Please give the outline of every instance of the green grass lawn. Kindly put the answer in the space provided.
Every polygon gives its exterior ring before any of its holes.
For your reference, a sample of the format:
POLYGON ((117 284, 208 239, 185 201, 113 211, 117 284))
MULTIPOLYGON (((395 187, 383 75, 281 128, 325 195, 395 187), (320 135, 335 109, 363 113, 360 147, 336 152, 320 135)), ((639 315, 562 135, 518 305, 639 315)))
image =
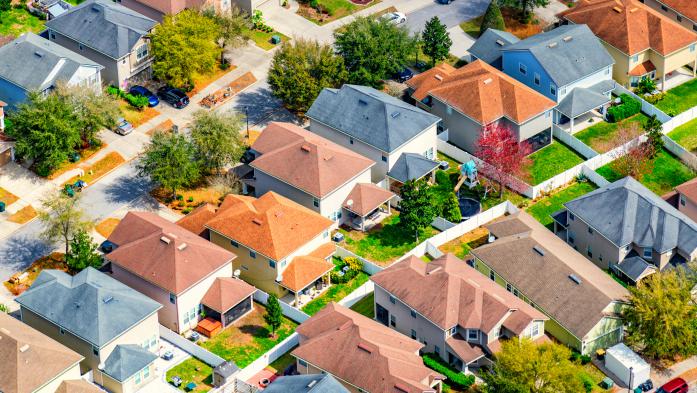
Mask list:
POLYGON ((26 32, 31 32, 38 33, 43 30, 45 21, 29 12, 23 5, 22 7, 12 7, 11 11, 4 12, 0 12, 0 35, 11 35, 17 37, 26 32))
POLYGON ((283 375, 284 370, 296 362, 295 357, 292 356, 291 353, 296 347, 295 347, 290 350, 277 359, 265 368, 272 370, 279 375, 283 375))
POLYGON ((543 148, 528 156, 532 163, 528 169, 528 175, 525 180, 530 182, 531 185, 536 185, 585 161, 582 156, 566 145, 554 138, 553 143, 543 148))
POLYGON ((621 125, 623 125, 636 122, 643 126, 648 118, 644 113, 640 113, 617 123, 599 122, 573 135, 597 152, 603 153, 617 146, 613 144, 621 125))
POLYGON ((281 37, 281 43, 290 40, 290 38, 277 31, 274 31, 270 33, 264 32, 257 30, 250 30, 249 32, 251 40, 259 47, 267 51, 277 46, 277 44, 273 44, 271 41, 272 36, 277 35, 281 37))
MULTIPOLYGON (((671 191, 674 187, 683 183, 695 177, 695 173, 676 157, 666 150, 662 149, 653 160, 653 167, 651 171, 643 176, 640 182, 659 196, 663 195, 671 191)), ((622 175, 614 170, 611 163, 597 169, 596 172, 606 178, 608 181, 613 182, 622 178, 622 175)))
POLYGON ((675 129, 668 134, 668 138, 669 137, 687 150, 693 153, 697 153, 697 119, 695 119, 675 129))
POLYGON ((575 183, 550 195, 540 199, 531 206, 527 208, 527 212, 544 225, 551 229, 553 221, 550 215, 563 208, 563 204, 578 197, 594 190, 597 188, 593 183, 586 181, 587 182, 575 183))
POLYGON ((474 18, 460 23, 460 26, 463 31, 472 37, 475 38, 479 37, 480 31, 480 27, 483 19, 483 15, 474 18))
POLYGON ((673 88, 667 91, 663 99, 654 106, 671 116, 674 116, 683 112, 697 105, 697 78, 673 88))
POLYGON ((351 307, 352 310, 372 319, 374 319, 374 293, 369 294, 371 295, 366 296, 351 307))
POLYGON ((307 303, 301 310, 309 315, 313 315, 321 310, 326 305, 331 302, 337 302, 345 297, 363 284, 368 281, 369 277, 365 272, 361 271, 358 275, 348 282, 344 284, 333 284, 320 296, 307 303))
POLYGON ((167 381, 170 382, 173 376, 177 376, 181 378, 183 382, 178 389, 186 392, 185 387, 188 383, 193 382, 198 386, 190 392, 200 393, 207 392, 213 388, 212 383, 212 369, 210 366, 195 358, 192 357, 172 368, 167 371, 166 374, 167 381))

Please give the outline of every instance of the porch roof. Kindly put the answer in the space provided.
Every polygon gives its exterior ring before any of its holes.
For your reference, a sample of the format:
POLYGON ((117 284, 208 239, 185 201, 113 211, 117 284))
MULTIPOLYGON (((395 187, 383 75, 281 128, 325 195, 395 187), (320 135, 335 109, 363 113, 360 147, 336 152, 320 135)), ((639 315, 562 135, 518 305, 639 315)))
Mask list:
POLYGON ((202 299, 201 303, 218 312, 222 313, 226 312, 256 292, 256 288, 248 284, 240 279, 228 277, 220 277, 215 280, 202 299))
POLYGON ((403 153, 397 160, 391 170, 386 175, 400 182, 405 183, 410 180, 416 180, 421 178, 430 173, 440 165, 440 163, 427 158, 419 154, 413 153, 403 153))
POLYGON ((460 334, 456 334, 446 339, 446 344, 465 364, 469 364, 474 362, 479 359, 485 356, 485 354, 480 347, 476 347, 467 342, 460 334))
POLYGON ((362 217, 369 215, 373 211, 391 199, 396 194, 387 190, 370 183, 357 183, 346 198, 342 205, 344 208, 362 217))
MULTIPOLYGON (((589 112, 594 109, 606 104, 612 100, 604 93, 608 92, 606 83, 602 82, 588 88, 584 88, 578 87, 573 89, 559 104, 556 109, 566 116, 572 119, 589 112)), ((613 86, 609 90, 615 87, 613 82, 613 86)))
POLYGON ((630 76, 642 76, 656 70, 656 69, 655 65, 650 61, 652 60, 648 60, 633 68, 629 73, 630 76))
POLYGON ((334 268, 334 264, 318 257, 312 256, 299 256, 294 258, 287 268, 283 271, 282 276, 281 285, 295 293, 300 292, 334 268))
POLYGON ((645 277, 656 272, 656 268, 637 255, 623 259, 625 260, 618 263, 617 268, 635 283, 636 283, 645 277))

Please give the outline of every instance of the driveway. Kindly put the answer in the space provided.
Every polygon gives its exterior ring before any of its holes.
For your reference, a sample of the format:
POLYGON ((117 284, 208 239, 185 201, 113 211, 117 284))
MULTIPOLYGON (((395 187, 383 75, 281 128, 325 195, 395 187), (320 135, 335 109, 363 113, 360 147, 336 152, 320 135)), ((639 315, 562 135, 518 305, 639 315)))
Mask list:
POLYGON ((464 21, 474 18, 483 14, 491 1, 489 0, 457 0, 447 5, 434 3, 413 12, 407 14, 407 20, 406 25, 411 32, 414 33, 422 31, 427 21, 436 16, 449 28, 455 27, 464 21))

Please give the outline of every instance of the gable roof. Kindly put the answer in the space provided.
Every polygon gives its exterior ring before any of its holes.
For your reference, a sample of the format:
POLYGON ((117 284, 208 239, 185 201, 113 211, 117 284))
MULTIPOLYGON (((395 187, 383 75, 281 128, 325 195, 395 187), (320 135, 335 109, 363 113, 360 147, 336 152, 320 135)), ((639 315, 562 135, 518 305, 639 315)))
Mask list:
POLYGON ((427 158, 422 155, 414 153, 402 153, 393 166, 386 175, 402 183, 406 183, 407 181, 420 179, 430 173, 440 165, 440 163, 436 161, 427 158))
POLYGON ((77 379, 75 380, 64 380, 59 386, 55 393, 103 393, 102 389, 84 379, 77 379))
POLYGON ((575 118, 607 103, 611 100, 606 93, 614 89, 615 82, 611 80, 606 80, 587 88, 581 87, 576 87, 560 101, 556 109, 563 114, 570 118, 575 118))
POLYGON ((99 70, 105 68, 98 64, 53 42, 32 33, 25 33, 13 41, 0 47, 0 78, 8 81, 26 91, 42 91, 55 85, 57 81, 68 82, 73 78, 81 66, 93 67, 99 70))
POLYGON ((685 198, 694 202, 697 202, 697 178, 689 180, 675 187, 675 190, 679 193, 685 196, 685 198))
POLYGON ((697 23, 697 8, 695 8, 693 0, 657 0, 658 2, 663 4, 672 9, 676 12, 686 17, 692 21, 697 23))
POLYGON ((306 114, 311 119, 322 123, 384 152, 391 153, 404 144, 439 122, 440 118, 387 94, 369 87, 345 84, 339 89, 324 88, 306 114))
POLYGON ((217 210, 216 206, 210 203, 204 203, 196 208, 188 214, 176 221, 176 225, 181 227, 200 236, 205 236, 206 231, 205 224, 215 216, 217 210))
POLYGON ((348 393, 350 392, 333 377, 328 374, 302 374, 300 375, 293 375, 283 376, 276 379, 267 387, 264 389, 265 393, 348 393))
POLYGON ((101 347, 122 334, 144 319, 158 311, 162 306, 155 301, 101 272, 89 267, 73 277, 59 270, 45 270, 41 272, 31 287, 15 300, 24 307, 79 337, 95 346, 101 347))
POLYGON ((229 277, 220 277, 215 280, 202 299, 201 303, 221 313, 226 312, 256 292, 256 288, 240 279, 229 277))
POLYGON ((236 256, 232 253, 151 212, 129 212, 107 239, 118 246, 105 257, 113 263, 169 292, 179 295, 219 269, 229 264, 236 256))
POLYGON ((344 201, 342 205, 344 208, 361 216, 364 217, 394 197, 395 193, 370 183, 357 183, 350 192, 344 201))
POLYGON ((109 356, 105 361, 104 372, 114 379, 120 382, 124 382, 138 372, 155 361, 158 357, 153 353, 146 349, 134 344, 128 344, 124 345, 117 345, 109 356))
POLYGON ((0 313, 0 374, 0 389, 5 393, 17 393, 34 392, 55 378, 63 374, 83 360, 82 356, 36 330, 5 313, 0 313))
POLYGON ((453 107, 482 125, 486 125, 505 116, 516 123, 521 124, 534 117, 554 107, 556 103, 511 77, 480 60, 478 60, 458 69, 444 63, 418 75, 407 81, 407 85, 415 90, 411 96, 420 102, 429 95, 438 99, 453 107))
POLYGON ((134 45, 156 25, 155 21, 124 6, 115 2, 107 0, 90 0, 75 7, 56 18, 46 22, 46 27, 114 59, 119 59, 128 54, 134 49, 134 45))
POLYGON ((577 25, 564 25, 547 32, 540 33, 527 38, 503 49, 504 57, 506 52, 519 51, 529 51, 540 64, 557 86, 564 86, 588 76, 614 64, 614 60, 587 25, 579 24, 577 25))
POLYGON ((639 247, 651 247, 660 254, 676 248, 690 256, 697 248, 697 224, 637 181, 630 177, 626 177, 563 204, 566 209, 578 217, 618 247, 623 247, 633 242, 639 247))
POLYGON ((626 54, 631 56, 650 48, 662 55, 666 56, 691 44, 697 42, 697 35, 674 21, 636 0, 579 0, 576 6, 561 13, 560 16, 576 24, 587 24, 597 37, 626 54))
POLYGON ((296 293, 304 289, 315 281, 334 268, 334 264, 320 257, 308 255, 309 256, 298 256, 294 258, 282 273, 282 279, 280 283, 285 287, 296 293))
POLYGON ((392 392, 400 390, 406 393, 436 392, 430 386, 435 379, 443 379, 441 375, 425 367, 418 353, 423 345, 375 321, 337 304, 331 303, 297 327, 296 331, 301 335, 301 344, 290 353, 350 384, 370 392, 392 392))
POLYGON ((469 53, 479 59, 497 68, 501 69, 502 53, 505 48, 520 41, 517 37, 510 33, 492 28, 488 28, 475 42, 468 50, 469 53))
POLYGON ((371 168, 376 162, 293 124, 274 122, 267 126, 251 147, 262 155, 251 162, 250 166, 312 195, 318 198, 322 198, 333 192, 348 182, 371 168))

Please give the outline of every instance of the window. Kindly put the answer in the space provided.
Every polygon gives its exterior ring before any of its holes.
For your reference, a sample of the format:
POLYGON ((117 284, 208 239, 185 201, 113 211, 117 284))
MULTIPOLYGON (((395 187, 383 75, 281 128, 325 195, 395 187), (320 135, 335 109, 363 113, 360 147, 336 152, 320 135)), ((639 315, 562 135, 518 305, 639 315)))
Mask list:
POLYGON ((661 9, 664 11, 668 11, 668 7, 664 5, 661 5, 661 9))
POLYGON ((349 142, 352 146, 354 143, 354 139, 353 138, 349 138, 349 142))
POLYGON ((383 155, 382 156, 381 158, 383 162, 387 162, 388 159, 387 156, 383 155))
POLYGON ((95 356, 99 356, 99 348, 94 346, 92 346, 92 351, 95 356))
POLYGON ((157 336, 155 335, 153 335, 150 342, 150 347, 155 347, 157 344, 157 336))
POLYGON ((653 251, 651 247, 647 247, 643 248, 643 257, 647 259, 652 259, 652 257, 653 251))
POLYGON ((532 328, 532 337, 539 335, 539 324, 536 322, 534 322, 532 328))
POLYGON ((590 244, 587 248, 587 253, 588 257, 592 258, 593 256, 591 247, 590 244))
POLYGON ((147 366, 147 367, 143 369, 143 379, 147 379, 150 375, 150 366, 147 366))
POLYGON ((329 235, 329 231, 324 231, 323 234, 323 238, 327 238, 329 235))
POLYGON ((280 267, 285 267, 287 263, 287 260, 283 260, 282 262, 281 260, 280 267))
POLYGON ((639 57, 637 56, 639 55, 634 55, 633 57, 632 55, 631 61, 634 62, 638 62, 639 57))
POLYGON ((275 269, 276 268, 276 264, 275 261, 271 260, 269 260, 269 265, 270 267, 275 269))
POLYGON ((684 196, 684 195, 681 194, 679 199, 680 201, 680 205, 685 206, 686 204, 686 200, 684 196))
POLYGON ((527 68, 524 64, 520 63, 519 64, 519 71, 522 75, 526 75, 527 73, 527 68))
POLYGON ((176 295, 172 293, 170 293, 169 297, 170 303, 175 304, 176 304, 176 295))
POLYGON ((59 333, 62 335, 66 334, 65 333, 65 331, 62 327, 60 328, 59 329, 59 333))
POLYGON ((390 303, 395 304, 396 304, 396 300, 393 296, 389 296, 389 299, 390 303))
POLYGON ((695 44, 691 44, 689 48, 690 48, 690 52, 694 52, 695 50, 695 44))
POLYGON ((248 271, 250 269, 245 265, 241 265, 242 270, 248 271))
POLYGON ((474 264, 475 266, 474 260, 469 259, 469 260, 466 261, 467 265, 468 265, 474 268, 475 267, 474 264))
POLYGON ((435 345, 437 346, 434 346, 434 352, 439 355, 440 355, 440 350, 439 346, 435 345))
POLYGON ((570 221, 574 221, 575 219, 575 215, 572 213, 568 213, 568 217, 570 221))
POLYGON ((137 385, 141 383, 141 372, 137 372, 135 376, 135 384, 137 385))
POLYGON ((305 360, 299 359, 298 360, 299 365, 303 367, 307 367, 307 362, 303 361, 305 360))
POLYGON ((79 49, 81 52, 84 48, 82 44, 79 44, 79 49))
POLYGON ((446 108, 446 113, 449 115, 453 114, 452 113, 452 107, 448 106, 446 108))
POLYGON ((508 292, 512 292, 512 287, 510 283, 507 283, 506 285, 506 289, 508 292))
POLYGON ((55 40, 56 37, 54 32, 50 32, 49 35, 50 39, 55 40))
POLYGON ((592 235, 594 232, 592 228, 590 227, 588 227, 588 233, 592 235))
POLYGON ((490 269, 489 278, 493 281, 495 281, 495 274, 492 269, 491 271, 490 269))
POLYGON ((394 315, 390 315, 390 324, 392 327, 396 327, 396 317, 394 315))
POLYGON ((599 254, 598 257, 599 261, 602 262, 603 260, 602 254, 599 254))
POLYGON ((136 49, 136 60, 139 61, 147 57, 149 52, 147 44, 143 44, 136 49))
POLYGON ((552 96, 556 96, 556 87, 552 84, 550 84, 550 93, 552 96))
POLYGON ((256 252, 250 250, 249 252, 249 256, 254 259, 256 259, 256 252))
POLYGON ((230 242, 233 247, 238 248, 239 248, 239 243, 233 240, 230 241, 230 242))
POLYGON ((549 118, 551 115, 551 111, 547 111, 546 113, 545 111, 545 118, 549 118))
POLYGON ((534 81, 535 85, 540 85, 540 75, 538 73, 534 73, 534 81))
POLYGON ((478 340, 478 330, 470 329, 469 328, 467 339, 468 337, 468 341, 474 340, 478 340))
POLYGON ((611 70, 611 68, 609 67, 605 69, 605 75, 609 75, 611 70))
POLYGON ((413 329, 411 329, 411 337, 412 339, 416 339, 417 335, 416 337, 416 331, 413 329))
POLYGON ((692 27, 694 31, 697 31, 697 24, 693 24, 693 27, 692 27))
POLYGON ((517 296, 515 297, 519 296, 519 294, 518 290, 514 288, 513 291, 514 296, 517 296))
POLYGON ((319 200, 318 198, 314 198, 313 196, 313 206, 318 207, 319 207, 319 200))
POLYGON ((574 244, 575 242, 575 234, 571 231, 569 229, 568 234, 568 240, 570 244, 574 244))
POLYGON ((449 331, 449 335, 452 336, 456 334, 457 332, 457 327, 455 326, 456 327, 452 327, 449 331))
POLYGON ((682 16, 678 14, 677 16, 676 14, 676 18, 678 22, 682 22, 683 19, 682 16))
POLYGON ((411 309, 410 314, 412 318, 416 318, 416 313, 413 309, 412 311, 411 309))

